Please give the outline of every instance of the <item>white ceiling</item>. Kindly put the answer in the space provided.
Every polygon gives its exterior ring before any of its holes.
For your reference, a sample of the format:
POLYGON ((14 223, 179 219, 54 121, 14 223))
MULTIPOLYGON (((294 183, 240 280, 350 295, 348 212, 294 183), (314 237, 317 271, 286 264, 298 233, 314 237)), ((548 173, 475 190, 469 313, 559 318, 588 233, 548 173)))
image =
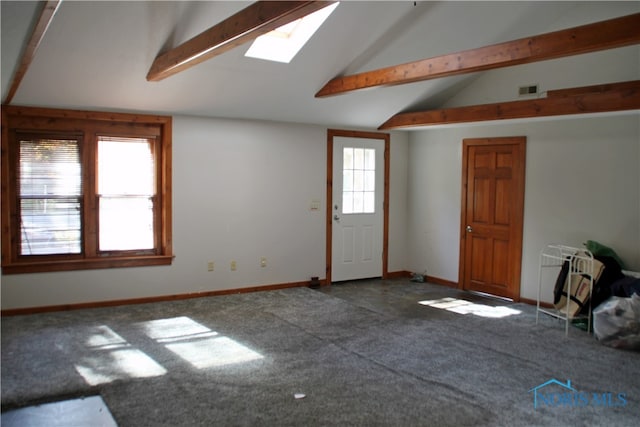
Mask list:
MULTIPOLYGON (((475 2, 343 1, 320 29, 290 64, 275 63, 243 57, 249 43, 159 82, 147 82, 146 76, 153 61, 158 54, 185 41, 251 4, 251 2, 67 1, 62 2, 11 104, 51 107, 254 119, 317 124, 353 128, 376 128, 394 114, 415 106, 434 108, 442 105, 455 94, 479 77, 480 73, 363 91, 322 99, 314 98, 315 93, 330 79, 341 74, 359 72, 487 45, 634 13, 639 10, 639 2, 475 2)), ((37 2, 14 2, 1 0, 1 71, 2 99, 6 98, 11 78, 39 11, 37 2)))

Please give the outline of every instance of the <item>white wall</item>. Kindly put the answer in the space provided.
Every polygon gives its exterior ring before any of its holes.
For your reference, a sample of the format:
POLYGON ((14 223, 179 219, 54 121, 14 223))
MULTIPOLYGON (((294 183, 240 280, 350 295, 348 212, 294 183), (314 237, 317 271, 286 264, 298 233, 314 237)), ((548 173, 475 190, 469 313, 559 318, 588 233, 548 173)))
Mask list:
MULTIPOLYGON (((191 117, 173 117, 173 238, 175 259, 172 266, 94 270, 48 273, 8 275, 2 276, 2 309, 44 306, 148 297, 306 281, 312 276, 324 277, 325 257, 326 128, 317 126, 191 117), (320 211, 310 211, 310 203, 315 200, 322 202, 320 211), (215 262, 215 271, 207 272, 208 261, 215 262), (230 271, 231 260, 237 261, 237 272, 230 271), (260 268, 260 259, 267 257, 267 268, 260 268)), ((391 272, 405 269, 405 229, 407 134, 395 133, 392 137, 390 191, 391 195, 389 266, 391 272)))
POLYGON ((461 145, 454 141, 448 136, 437 131, 411 133, 409 147, 408 210, 407 214, 408 256, 408 270, 414 272, 423 273, 443 279, 457 281, 458 270, 459 227, 461 203, 461 145))
POLYGON ((409 133, 405 132, 391 132, 390 153, 390 175, 389 179, 390 183, 389 220, 389 239, 388 272, 399 272, 407 270, 407 201, 408 179, 409 133))
POLYGON ((410 135, 409 152, 408 229, 408 267, 410 271, 421 271, 427 267, 429 275, 458 282, 461 193, 462 139, 476 137, 527 136, 527 146, 523 255, 521 294, 523 298, 535 299, 537 292, 537 266, 539 250, 547 243, 562 243, 580 247, 588 238, 613 247, 632 270, 640 270, 640 174, 638 159, 640 154, 640 113, 623 115, 514 123, 479 125, 415 132, 410 135))

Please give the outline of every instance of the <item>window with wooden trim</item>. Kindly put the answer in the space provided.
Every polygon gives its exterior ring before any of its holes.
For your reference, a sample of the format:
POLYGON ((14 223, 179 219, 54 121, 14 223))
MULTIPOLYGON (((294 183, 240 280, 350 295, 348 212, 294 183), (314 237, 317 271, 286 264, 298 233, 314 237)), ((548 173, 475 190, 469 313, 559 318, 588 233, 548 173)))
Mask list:
POLYGON ((17 107, 3 107, 2 154, 2 273, 18 273, 170 264, 172 259, 171 234, 171 117, 150 116, 17 107))

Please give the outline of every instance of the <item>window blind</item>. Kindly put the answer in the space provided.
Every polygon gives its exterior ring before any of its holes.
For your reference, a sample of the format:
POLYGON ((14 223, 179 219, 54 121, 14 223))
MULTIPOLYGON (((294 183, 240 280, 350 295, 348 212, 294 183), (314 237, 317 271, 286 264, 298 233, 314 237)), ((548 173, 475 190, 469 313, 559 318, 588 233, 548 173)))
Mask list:
POLYGON ((81 252, 81 214, 82 176, 80 158, 79 141, 74 139, 20 138, 18 181, 18 193, 20 201, 20 255, 76 254, 81 252))

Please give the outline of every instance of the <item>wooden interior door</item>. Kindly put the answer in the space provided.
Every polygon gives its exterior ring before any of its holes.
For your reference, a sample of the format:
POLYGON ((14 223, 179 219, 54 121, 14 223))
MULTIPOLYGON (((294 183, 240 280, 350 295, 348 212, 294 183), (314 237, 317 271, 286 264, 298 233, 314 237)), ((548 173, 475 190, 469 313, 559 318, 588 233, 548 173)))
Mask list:
POLYGON ((522 237, 524 202, 526 137, 500 138, 464 139, 463 144, 463 160, 460 269, 461 287, 466 290, 482 292, 519 301, 522 251, 522 237))

